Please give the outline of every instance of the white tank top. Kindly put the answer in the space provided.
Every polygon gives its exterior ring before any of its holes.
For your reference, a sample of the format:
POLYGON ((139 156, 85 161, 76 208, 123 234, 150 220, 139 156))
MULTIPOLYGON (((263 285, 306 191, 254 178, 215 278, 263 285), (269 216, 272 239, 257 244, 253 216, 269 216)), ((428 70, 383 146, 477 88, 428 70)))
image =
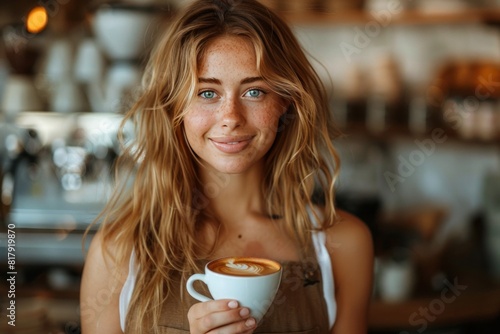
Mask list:
MULTIPOLYGON (((321 270, 324 297, 327 307, 330 328, 332 328, 336 319, 337 307, 335 297, 334 280, 330 256, 326 247, 326 237, 324 232, 313 232, 312 239, 318 263, 321 270)), ((125 321, 127 312, 135 285, 136 275, 138 268, 135 264, 135 254, 132 250, 129 263, 129 270, 127 278, 124 284, 119 297, 119 311, 120 323, 122 331, 125 332, 125 321)), ((318 224, 311 211, 309 211, 313 224, 317 226, 318 224)))

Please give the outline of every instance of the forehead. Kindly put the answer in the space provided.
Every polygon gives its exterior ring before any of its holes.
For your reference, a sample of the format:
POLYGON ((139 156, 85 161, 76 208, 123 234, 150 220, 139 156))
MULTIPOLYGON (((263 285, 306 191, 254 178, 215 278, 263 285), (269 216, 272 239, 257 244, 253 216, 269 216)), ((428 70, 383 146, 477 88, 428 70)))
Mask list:
POLYGON ((257 60, 255 49, 248 38, 232 35, 225 35, 216 38, 208 43, 199 62, 198 71, 201 75, 201 73, 229 70, 235 67, 239 67, 239 70, 245 69, 254 73, 257 71, 257 60))

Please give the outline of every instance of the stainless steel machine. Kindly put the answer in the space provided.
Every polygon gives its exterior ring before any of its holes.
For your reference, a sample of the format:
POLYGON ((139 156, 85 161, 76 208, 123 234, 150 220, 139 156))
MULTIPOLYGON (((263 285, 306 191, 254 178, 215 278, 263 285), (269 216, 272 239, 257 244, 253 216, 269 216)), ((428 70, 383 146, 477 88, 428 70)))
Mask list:
MULTIPOLYGON (((16 234, 16 264, 63 265, 67 264, 76 265, 83 263, 82 239, 85 231, 94 220, 105 204, 110 194, 113 178, 112 166, 119 152, 117 137, 121 116, 114 114, 80 113, 82 114, 40 113, 25 112, 19 114, 13 122, 0 123, 0 160, 2 171, 2 231, 8 226, 14 227, 16 234)), ((5 230, 0 234, 0 255, 6 259, 7 235, 5 230)), ((90 241, 92 233, 85 243, 90 241)))

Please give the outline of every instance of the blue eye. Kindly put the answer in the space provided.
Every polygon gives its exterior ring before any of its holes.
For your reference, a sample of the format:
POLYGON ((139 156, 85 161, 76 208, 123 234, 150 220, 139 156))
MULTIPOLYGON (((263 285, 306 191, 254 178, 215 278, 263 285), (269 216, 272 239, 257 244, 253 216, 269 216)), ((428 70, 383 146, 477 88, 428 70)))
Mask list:
POLYGON ((257 89, 252 89, 248 91, 246 95, 247 95, 253 98, 257 98, 261 96, 263 92, 261 90, 257 89))
POLYGON ((214 91, 204 91, 200 93, 200 96, 203 98, 207 99, 211 99, 215 98, 216 95, 214 91))

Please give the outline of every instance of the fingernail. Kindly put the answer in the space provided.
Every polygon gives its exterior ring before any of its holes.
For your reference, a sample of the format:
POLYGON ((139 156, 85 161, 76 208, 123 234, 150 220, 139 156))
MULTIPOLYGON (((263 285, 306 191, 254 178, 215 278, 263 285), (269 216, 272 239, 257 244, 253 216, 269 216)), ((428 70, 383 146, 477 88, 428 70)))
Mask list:
POLYGON ((255 319, 251 318, 249 318, 245 323, 246 326, 248 327, 252 327, 254 326, 256 322, 255 319))
POLYGON ((238 302, 236 301, 231 301, 228 303, 228 307, 233 309, 238 307, 238 302))
POLYGON ((241 317, 245 317, 249 315, 250 313, 249 309, 247 308, 242 308, 239 313, 241 317))

